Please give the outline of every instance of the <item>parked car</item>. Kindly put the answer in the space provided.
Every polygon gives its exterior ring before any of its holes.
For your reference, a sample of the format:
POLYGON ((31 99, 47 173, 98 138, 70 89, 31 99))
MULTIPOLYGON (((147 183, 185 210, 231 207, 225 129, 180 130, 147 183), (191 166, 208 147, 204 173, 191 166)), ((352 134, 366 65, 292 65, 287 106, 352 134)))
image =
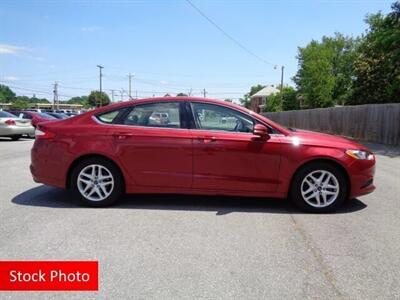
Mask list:
POLYGON ((169 117, 168 113, 162 112, 163 113, 157 112, 153 112, 150 117, 149 120, 155 123, 160 124, 168 124, 169 122, 169 117))
POLYGON ((373 181, 375 166, 375 157, 366 147, 347 139, 331 135, 301 130, 288 129, 260 115, 241 107, 224 101, 189 97, 165 97, 137 100, 109 105, 66 120, 40 124, 36 130, 36 140, 32 149, 31 172, 35 181, 62 188, 72 189, 83 202, 92 206, 103 206, 112 204, 124 193, 160 193, 228 195, 284 198, 288 197, 302 209, 314 212, 327 212, 338 208, 344 201, 372 192, 375 188, 373 181), (170 122, 163 124, 150 120, 152 115, 166 112, 169 116, 170 122), (221 123, 222 118, 230 117, 236 121, 221 123), (208 117, 200 120, 201 115, 208 117))
POLYGON ((78 115, 78 113, 76 112, 66 112, 65 114, 70 117, 72 117, 78 115))
POLYGON ((59 119, 65 119, 69 118, 69 116, 63 113, 50 112, 46 112, 46 114, 47 114, 54 117, 54 118, 59 119))
POLYGON ((9 137, 15 141, 19 139, 24 135, 34 135, 34 129, 31 124, 29 120, 25 120, 18 117, 8 112, 4 111, 0 111, 0 136, 5 137, 9 137))
POLYGON ((38 123, 43 122, 53 121, 57 120, 56 118, 46 113, 39 113, 39 112, 23 110, 24 111, 9 111, 12 113, 16 115, 20 118, 30 120, 33 127, 37 128, 36 127, 38 123))

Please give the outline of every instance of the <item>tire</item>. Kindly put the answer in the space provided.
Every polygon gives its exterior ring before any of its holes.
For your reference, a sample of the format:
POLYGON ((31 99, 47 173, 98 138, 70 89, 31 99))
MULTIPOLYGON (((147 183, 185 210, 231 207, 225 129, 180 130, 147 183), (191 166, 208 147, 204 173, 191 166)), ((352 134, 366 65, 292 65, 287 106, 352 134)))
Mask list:
POLYGON ((124 184, 123 177, 118 167, 110 161, 99 157, 92 157, 84 160, 78 163, 74 168, 71 174, 70 180, 72 189, 75 195, 86 205, 94 207, 102 207, 114 204, 121 196, 124 190, 124 184), (95 174, 93 177, 93 169, 95 174))
POLYGON ((315 163, 310 163, 299 170, 294 176, 290 190, 290 198, 295 205, 301 209, 308 212, 322 213, 331 212, 341 206, 346 199, 348 194, 348 185, 346 177, 342 170, 332 164, 324 162, 317 162, 315 163))
POLYGON ((21 135, 13 135, 12 137, 11 135, 11 140, 14 141, 18 141, 21 137, 21 135))

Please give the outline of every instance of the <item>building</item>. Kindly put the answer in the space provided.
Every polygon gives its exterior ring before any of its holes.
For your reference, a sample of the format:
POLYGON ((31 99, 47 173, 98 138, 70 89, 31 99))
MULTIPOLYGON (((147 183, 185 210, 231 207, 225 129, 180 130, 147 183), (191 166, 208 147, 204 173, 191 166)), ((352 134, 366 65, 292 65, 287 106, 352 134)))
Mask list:
POLYGON ((262 111, 262 108, 266 105, 268 97, 274 94, 279 93, 279 89, 278 89, 273 86, 266 86, 261 90, 250 97, 250 109, 258 113, 262 111))

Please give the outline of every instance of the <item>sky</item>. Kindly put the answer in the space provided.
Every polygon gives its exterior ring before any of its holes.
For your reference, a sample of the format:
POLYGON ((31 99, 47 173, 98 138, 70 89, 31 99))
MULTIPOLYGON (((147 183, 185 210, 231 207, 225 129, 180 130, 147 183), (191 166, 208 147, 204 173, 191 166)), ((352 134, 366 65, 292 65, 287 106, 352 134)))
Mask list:
POLYGON ((333 35, 336 31, 355 38, 368 28, 364 21, 366 15, 380 11, 389 13, 392 1, 326 1, 307 0, 301 1, 221 0, 217 1, 190 0, 205 15, 254 55, 249 54, 215 27, 185 0, 99 1, 55 1, 0 0, 0 84, 7 84, 19 95, 52 98, 53 82, 58 81, 58 89, 61 100, 66 100, 73 96, 86 95, 92 90, 99 89, 99 64, 103 66, 103 90, 111 96, 114 89, 114 101, 126 100, 128 91, 128 73, 134 74, 132 81, 132 95, 141 98, 182 92, 201 97, 205 88, 208 97, 223 99, 227 98, 238 99, 254 84, 279 84, 281 66, 284 65, 284 84, 295 85, 291 79, 297 72, 297 49, 306 45, 313 39, 319 40, 324 35, 333 35))

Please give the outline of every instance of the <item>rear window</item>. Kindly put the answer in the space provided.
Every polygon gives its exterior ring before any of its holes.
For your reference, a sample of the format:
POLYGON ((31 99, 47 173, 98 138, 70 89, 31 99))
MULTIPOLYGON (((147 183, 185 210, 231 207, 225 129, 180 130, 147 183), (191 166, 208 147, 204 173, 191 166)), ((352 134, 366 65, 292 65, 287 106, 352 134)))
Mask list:
POLYGON ((0 111, 0 118, 16 118, 16 116, 10 113, 4 111, 0 111))

